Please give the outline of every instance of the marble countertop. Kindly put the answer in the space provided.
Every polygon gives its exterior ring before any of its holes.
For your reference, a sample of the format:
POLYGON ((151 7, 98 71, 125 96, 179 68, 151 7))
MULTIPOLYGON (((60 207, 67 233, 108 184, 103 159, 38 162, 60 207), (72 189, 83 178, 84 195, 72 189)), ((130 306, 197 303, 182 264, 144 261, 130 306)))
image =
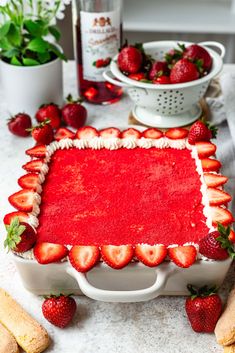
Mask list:
MULTIPOLYGON (((188 323, 184 309, 185 297, 161 297, 148 302, 128 304, 96 302, 83 296, 76 298, 78 307, 76 315, 71 325, 63 331, 49 324, 44 318, 41 311, 42 298, 35 296, 24 289, 13 264, 10 256, 5 253, 2 245, 5 232, 2 222, 3 215, 13 210, 7 200, 8 196, 19 189, 17 180, 23 173, 21 166, 28 160, 23 151, 32 146, 32 138, 17 138, 9 133, 6 126, 6 121, 9 117, 6 110, 0 88, 0 139, 1 143, 0 156, 1 165, 0 180, 0 216, 1 220, 0 229, 0 286, 4 288, 24 306, 28 312, 47 328, 53 341, 47 353, 95 353, 99 352, 104 353, 134 353, 207 353, 222 353, 223 349, 217 345, 213 334, 197 334, 192 331, 188 323)), ((125 96, 120 102, 110 106, 101 106, 87 105, 89 115, 88 124, 100 128, 114 126, 126 127, 129 112, 131 108, 131 102, 125 96)), ((69 93, 76 95, 75 68, 74 62, 65 64, 64 76, 65 80, 65 96, 69 93)), ((225 298, 234 281, 234 268, 232 267, 229 272, 225 282, 220 291, 221 295, 225 298)), ((235 65, 225 67, 226 70, 234 69, 235 65)))

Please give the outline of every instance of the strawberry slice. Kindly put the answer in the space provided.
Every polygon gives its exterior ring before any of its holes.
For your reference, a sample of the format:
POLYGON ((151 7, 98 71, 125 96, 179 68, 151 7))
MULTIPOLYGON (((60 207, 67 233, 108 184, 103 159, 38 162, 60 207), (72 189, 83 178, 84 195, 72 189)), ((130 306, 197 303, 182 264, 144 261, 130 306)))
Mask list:
POLYGON ((29 172, 40 172, 41 170, 41 168, 43 164, 43 160, 37 159, 38 160, 33 160, 29 162, 22 166, 23 169, 29 172))
POLYGON ((224 208, 217 206, 211 206, 210 208, 211 212, 212 222, 215 227, 220 223, 224 226, 226 226, 230 224, 234 221, 233 217, 230 211, 224 208))
POLYGON ((231 201, 232 198, 231 197, 229 194, 221 190, 214 188, 209 187, 207 190, 207 194, 209 198, 210 206, 217 206, 225 204, 231 201))
POLYGON ((109 245, 103 245, 101 248, 101 254, 104 261, 111 267, 115 269, 120 269, 126 266, 132 259, 134 255, 134 250, 132 246, 130 245, 123 245, 119 246, 109 245))
POLYGON ((210 142, 202 141, 204 142, 196 142, 195 145, 197 149, 198 155, 199 158, 201 159, 209 157, 215 154, 216 150, 216 145, 210 142))
POLYGON ((84 126, 86 127, 79 128, 76 133, 76 138, 81 139, 88 139, 93 138, 99 136, 99 134, 97 130, 93 127, 89 126, 84 126))
POLYGON ((235 241, 235 234, 234 230, 230 229, 230 233, 228 238, 234 245, 235 241))
POLYGON ((32 157, 39 158, 44 158, 46 155, 46 145, 38 145, 34 146, 34 147, 27 150, 26 151, 25 153, 30 156, 32 157))
POLYGON ((107 128, 102 130, 100 130, 100 136, 104 138, 119 138, 121 135, 121 133, 119 129, 112 127, 111 128, 107 128))
POLYGON ((228 178, 225 176, 217 174, 211 173, 204 173, 204 179, 208 187, 216 187, 220 186, 224 184, 228 181, 228 178))
POLYGON ((183 128, 171 128, 165 132, 165 136, 170 139, 183 139, 187 137, 188 135, 188 130, 183 128))
POLYGON ((23 189, 31 189, 35 191, 37 191, 36 190, 38 183, 38 174, 36 173, 29 173, 19 178, 18 181, 19 186, 23 189))
POLYGON ((54 136, 54 137, 56 141, 61 141, 59 140, 67 138, 71 139, 74 139, 75 135, 72 131, 66 128, 62 127, 63 128, 59 128, 56 132, 54 136))
POLYGON ((28 214, 24 212, 18 211, 14 211, 16 212, 12 212, 8 214, 6 214, 3 220, 4 224, 6 225, 10 225, 11 221, 16 217, 18 217, 18 218, 20 222, 24 222, 27 223, 28 219, 28 214))
POLYGON ((82 272, 86 272, 93 268, 96 265, 100 258, 100 254, 99 249, 97 246, 85 246, 75 245, 77 246, 73 246, 69 253, 69 259, 71 264, 77 271, 82 272))
POLYGON ((196 248, 192 245, 186 245, 184 246, 178 246, 171 248, 168 249, 168 253, 170 258, 176 265, 180 267, 187 268, 191 266, 196 260, 197 254, 197 252, 196 248))
POLYGON ((41 242, 43 243, 37 243, 33 249, 34 255, 38 263, 43 264, 48 264, 53 262, 57 262, 61 260, 65 257, 66 257, 68 253, 68 249, 63 245, 59 244, 55 244, 46 242, 41 242))
POLYGON ((122 138, 134 138, 138 139, 141 138, 141 134, 142 136, 141 132, 133 128, 129 128, 125 130, 124 130, 121 135, 122 138))
POLYGON ((218 160, 209 158, 203 158, 205 159, 201 159, 201 162, 203 171, 207 172, 209 171, 213 171, 217 172, 221 167, 221 163, 218 160))
POLYGON ((139 261, 140 261, 147 266, 152 267, 154 267, 158 265, 163 262, 163 261, 167 255, 167 249, 165 245, 156 245, 152 246, 147 244, 137 244, 135 248, 135 254, 139 261))
POLYGON ((163 137, 163 132, 158 129, 154 128, 150 128, 148 129, 147 129, 143 132, 143 136, 146 138, 154 139, 158 139, 162 137, 163 137))
POLYGON ((31 190, 20 190, 9 197, 8 199, 11 205, 19 211, 30 212, 32 211, 35 193, 31 190))

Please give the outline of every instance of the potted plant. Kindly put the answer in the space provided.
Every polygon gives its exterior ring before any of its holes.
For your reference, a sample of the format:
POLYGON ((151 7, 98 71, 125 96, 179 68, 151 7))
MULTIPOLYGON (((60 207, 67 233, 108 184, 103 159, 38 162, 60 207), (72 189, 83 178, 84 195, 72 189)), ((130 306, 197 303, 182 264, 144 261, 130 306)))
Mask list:
POLYGON ((56 17, 61 17, 65 4, 69 3, 69 0, 7 0, 0 1, 0 80, 5 97, 6 107, 12 115, 23 111, 29 114, 33 115, 39 106, 44 103, 53 102, 60 105, 63 100, 62 60, 66 60, 63 52, 57 44, 60 38, 60 33, 55 23, 56 17))

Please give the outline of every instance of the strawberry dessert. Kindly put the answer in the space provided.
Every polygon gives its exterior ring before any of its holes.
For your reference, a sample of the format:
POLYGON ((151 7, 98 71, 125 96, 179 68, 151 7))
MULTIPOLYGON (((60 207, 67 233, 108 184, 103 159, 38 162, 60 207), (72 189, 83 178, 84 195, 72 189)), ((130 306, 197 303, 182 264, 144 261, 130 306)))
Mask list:
MULTIPOLYGON (((221 163, 214 158, 216 147, 210 140, 217 132, 204 122, 195 122, 189 131, 183 128, 173 128, 163 132, 152 127, 142 132, 132 128, 121 131, 114 127, 98 131, 93 127, 81 127, 75 133, 65 128, 60 128, 51 143, 51 132, 47 145, 39 144, 25 152, 32 159, 22 167, 28 172, 18 180, 22 189, 9 197, 9 202, 17 209, 4 217, 8 234, 5 245, 24 258, 24 251, 19 250, 32 248, 33 257, 41 264, 60 261, 67 258, 75 269, 80 272, 87 272, 101 260, 114 269, 121 269, 133 261, 138 261, 149 267, 159 266, 163 261, 172 261, 177 266, 185 268, 189 267, 200 258, 207 258, 221 261, 233 253, 231 240, 234 234, 228 226, 233 222, 233 218, 226 206, 232 197, 222 189, 228 179, 220 173, 221 163), (223 245, 213 244, 218 241, 223 245), (212 243, 208 237, 213 238, 212 243), (223 252, 221 256, 221 245, 223 252)), ((37 143, 41 130, 34 132, 37 143)), ((43 120, 41 129, 47 128, 47 122, 43 120)))

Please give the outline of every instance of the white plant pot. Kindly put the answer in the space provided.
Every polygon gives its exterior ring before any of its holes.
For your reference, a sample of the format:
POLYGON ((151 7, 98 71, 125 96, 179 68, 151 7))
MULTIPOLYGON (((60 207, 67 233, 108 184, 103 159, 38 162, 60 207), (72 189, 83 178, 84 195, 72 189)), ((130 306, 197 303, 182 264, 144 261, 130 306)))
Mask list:
POLYGON ((4 95, 6 107, 10 114, 14 115, 20 112, 24 112, 32 116, 34 116, 38 108, 43 104, 52 102, 61 105, 63 102, 63 83, 62 62, 59 58, 46 64, 35 66, 26 67, 24 66, 15 66, 0 60, 0 82, 4 95))

